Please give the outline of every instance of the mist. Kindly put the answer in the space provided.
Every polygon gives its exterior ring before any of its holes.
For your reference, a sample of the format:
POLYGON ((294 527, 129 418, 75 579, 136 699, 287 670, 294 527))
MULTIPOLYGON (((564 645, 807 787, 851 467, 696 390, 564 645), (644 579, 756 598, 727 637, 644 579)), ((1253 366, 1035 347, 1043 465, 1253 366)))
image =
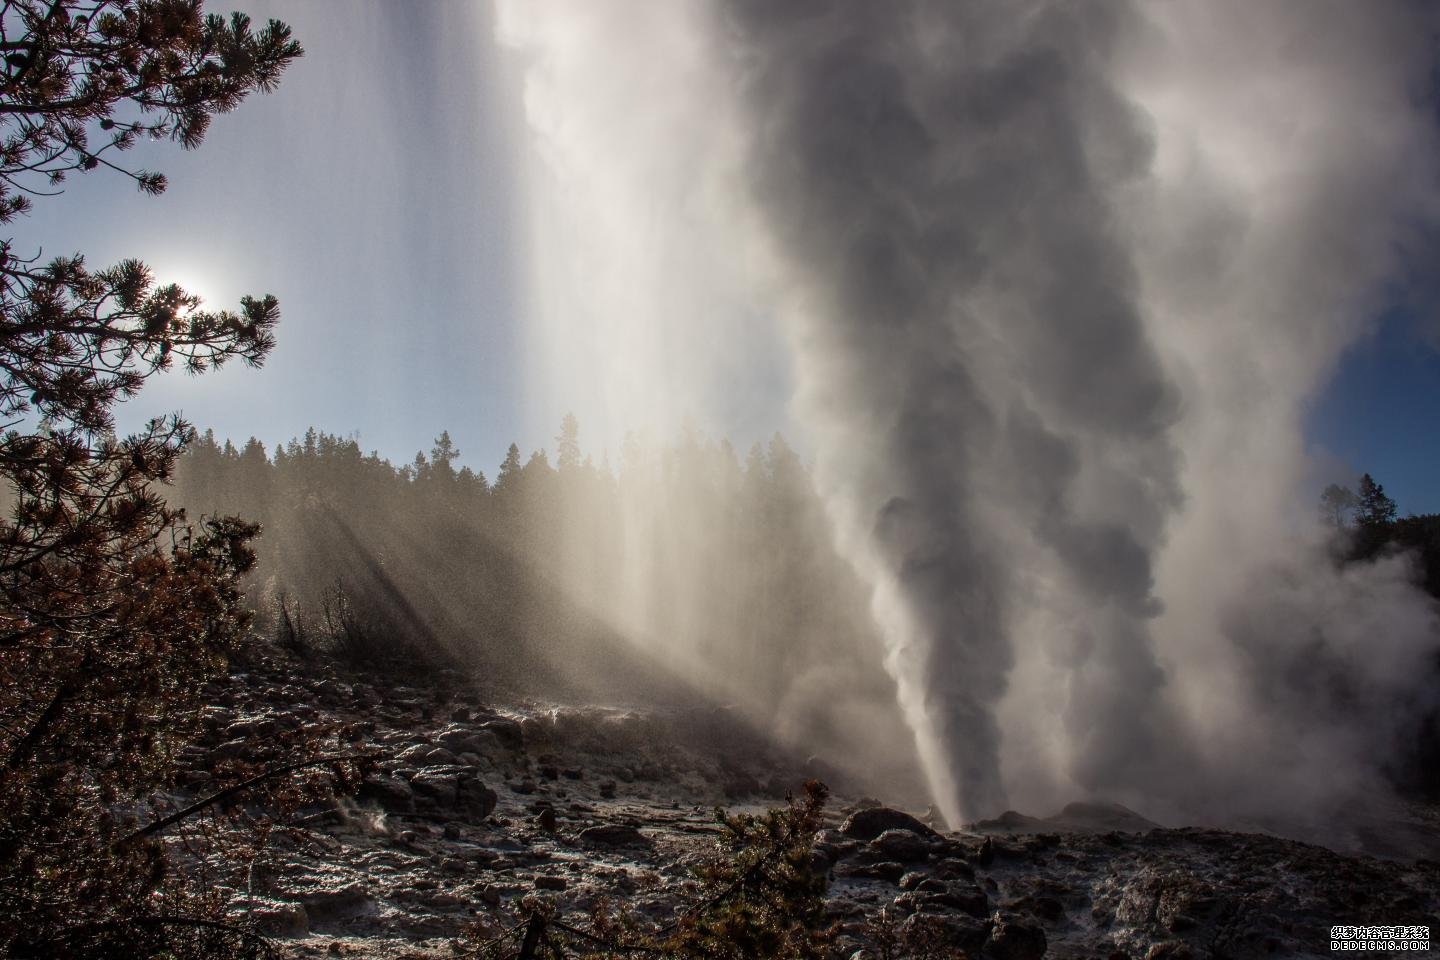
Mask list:
MULTIPOLYGON (((951 823, 1085 797, 1111 797, 1183 821, 1328 817, 1396 760, 1398 731, 1436 707, 1430 673, 1440 622, 1403 557, 1338 568, 1315 521, 1314 492, 1327 465, 1304 448, 1303 416, 1345 351, 1389 303, 1392 283, 1423 260, 1436 205, 1430 66, 1434 18, 1415 5, 1094 4, 762 3, 717 0, 652 7, 500 4, 498 35, 520 60, 531 146, 546 171, 530 183, 536 371, 554 403, 579 406, 611 450, 626 428, 673 432, 686 417, 723 432, 783 418, 812 467, 832 541, 862 584, 885 664, 933 799, 951 823)), ((700 568, 692 592, 636 584, 601 595, 578 587, 634 640, 698 676, 715 677, 718 665, 685 650, 697 622, 716 623, 700 568)), ((724 532, 652 512, 643 496, 622 515, 630 543, 703 542, 724 532)), ((664 562, 678 573, 695 553, 678 547, 626 563, 664 562)))
POLYGON ((323 955, 834 957, 1261 957, 1428 950, 1440 907, 1440 512, 1436 512, 1440 210, 1440 7, 1408 0, 453 0, 431 3, 156 0, 7 0, 0 17, 0 354, 0 909, 0 955, 196 957, 323 955))

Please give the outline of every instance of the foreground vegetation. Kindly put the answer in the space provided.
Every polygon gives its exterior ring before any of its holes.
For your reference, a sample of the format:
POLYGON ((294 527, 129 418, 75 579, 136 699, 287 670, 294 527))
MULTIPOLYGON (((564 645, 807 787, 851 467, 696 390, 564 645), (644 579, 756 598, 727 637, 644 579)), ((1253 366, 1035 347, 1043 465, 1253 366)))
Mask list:
MULTIPOLYGON (((168 838, 197 829, 193 814, 213 814, 225 796, 178 817, 163 799, 198 709, 201 680, 223 674, 227 657, 248 625, 240 580, 254 564, 252 523, 218 517, 195 525, 167 506, 158 488, 170 479, 191 427, 179 419, 156 420, 135 437, 115 437, 111 410, 155 374, 178 365, 198 374, 234 359, 258 365, 272 346, 279 309, 273 297, 245 298, 239 312, 208 312, 185 290, 157 283, 145 265, 133 260, 95 271, 78 254, 45 261, 6 242, 0 246, 0 468, 7 519, 0 521, 0 918, 0 954, 11 956, 252 956, 265 951, 263 941, 218 919, 224 909, 188 861, 167 851, 168 838)), ((166 187, 162 174, 121 166, 118 156, 146 136, 198 147, 212 116, 236 107, 252 90, 268 91, 302 50, 279 21, 255 30, 246 16, 204 16, 198 0, 4 0, 0 19, 0 222, 10 222, 62 189, 68 177, 98 171, 117 173, 152 195, 166 187)), ((262 776, 251 795, 301 796, 295 783, 262 776)), ((288 759, 315 757, 318 743, 295 743, 288 759)))

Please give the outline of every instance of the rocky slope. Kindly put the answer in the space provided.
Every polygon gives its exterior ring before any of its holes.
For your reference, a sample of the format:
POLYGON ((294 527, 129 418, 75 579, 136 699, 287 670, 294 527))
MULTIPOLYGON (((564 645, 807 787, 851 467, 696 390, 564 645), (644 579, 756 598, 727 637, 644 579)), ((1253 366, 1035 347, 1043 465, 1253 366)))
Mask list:
MULTIPOLYGON (((210 690, 205 737, 194 757, 203 767, 306 724, 347 723, 357 744, 384 755, 355 798, 301 813, 300 829, 277 831, 251 864, 215 864, 217 884, 238 892, 237 910, 279 939, 290 956, 449 957, 505 921, 505 906, 534 891, 547 894, 578 923, 601 896, 624 902, 641 915, 666 919, 689 883, 690 870, 717 835, 713 807, 772 807, 814 770, 778 751, 722 710, 669 708, 640 711, 509 701, 453 678, 423 687, 349 677, 269 660, 247 668, 210 690)), ((970 955, 994 957, 1233 957, 1329 955, 1331 924, 1440 925, 1440 864, 1384 861, 1258 834, 1159 827, 1120 807, 1077 804, 1044 821, 1013 814, 944 834, 911 815, 847 795, 842 784, 816 846, 816 865, 829 873, 828 911, 839 926, 835 955, 865 957, 878 936, 930 928, 970 955)), ((203 792, 212 785, 201 772, 187 782, 188 792, 203 792)))

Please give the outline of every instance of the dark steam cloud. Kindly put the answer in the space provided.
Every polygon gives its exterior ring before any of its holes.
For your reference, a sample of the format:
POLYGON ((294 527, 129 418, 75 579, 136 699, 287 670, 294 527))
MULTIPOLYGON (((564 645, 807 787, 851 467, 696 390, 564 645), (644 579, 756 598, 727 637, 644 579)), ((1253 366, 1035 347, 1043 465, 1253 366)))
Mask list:
MULTIPOLYGON (((1212 822, 1344 804, 1392 762, 1397 738, 1437 704, 1430 678, 1440 627, 1402 560, 1336 568, 1315 525, 1316 466, 1305 447, 1304 412, 1346 349, 1386 307, 1393 282, 1429 268, 1439 209, 1435 100, 1436 7, 1408 2, 969 0, 618 0, 605 4, 500 0, 502 31, 524 53, 528 120, 557 182, 546 195, 567 217, 535 260, 572 263, 535 281, 537 299, 560 304, 547 345, 560 397, 574 396, 583 372, 598 370, 597 407, 620 423, 648 410, 718 412, 772 391, 779 377, 748 377, 782 347, 761 329, 780 317, 788 342, 799 444, 813 455, 835 542, 872 591, 871 610, 934 796, 950 820, 1050 806, 1090 793, 1139 804, 1151 815, 1212 822)), ((679 622, 705 622, 703 570, 693 592, 610 597, 619 608, 668 610, 679 622)), ((856 750, 861 766, 889 752, 881 737, 856 750)), ((819 684, 806 698, 840 702, 839 688, 819 684)), ((642 501, 628 524, 662 523, 642 501)), ((692 529, 698 543, 726 532, 692 529)))
POLYGON ((1124 5, 837 2, 796 6, 735 0, 727 5, 753 136, 750 159, 759 208, 779 252, 805 290, 802 389, 831 441, 821 447, 821 472, 858 522, 871 526, 884 627, 900 681, 923 706, 924 731, 947 812, 969 817, 997 813, 1005 804, 996 709, 1014 659, 1013 609, 1049 586, 1026 581, 1041 573, 1083 598, 1083 614, 1069 629, 1087 653, 1068 690, 1071 718, 1085 747, 1075 762, 1081 782, 1114 783, 1170 733, 1156 697, 1165 680, 1152 654, 1147 622, 1154 613, 1152 558, 1177 494, 1175 452, 1166 432, 1177 416, 1177 398, 1141 323, 1133 268, 1116 230, 1112 192, 1146 173, 1152 152, 1147 123, 1106 76, 1124 5), (827 449, 854 450, 842 468, 827 449))

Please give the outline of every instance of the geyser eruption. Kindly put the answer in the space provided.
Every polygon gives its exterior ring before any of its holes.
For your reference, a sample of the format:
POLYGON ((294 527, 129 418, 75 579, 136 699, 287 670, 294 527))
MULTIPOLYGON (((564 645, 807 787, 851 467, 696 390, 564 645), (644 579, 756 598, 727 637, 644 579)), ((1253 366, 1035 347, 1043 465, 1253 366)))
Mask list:
POLYGON ((1131 757, 1105 755, 1123 727, 1162 737, 1169 724, 1155 698, 1161 682, 1149 641, 1153 554, 1176 494, 1175 453, 1168 435, 1179 405, 1141 322, 1135 279, 1117 226, 1116 193, 1145 174, 1152 148, 1143 117, 1117 92, 1105 69, 1116 48, 1121 8, 1054 4, 1022 12, 1011 6, 857 2, 807 6, 736 3, 732 16, 755 133, 752 161, 760 207, 782 258, 793 262, 801 404, 815 428, 820 469, 854 554, 869 570, 894 672, 945 813, 953 819, 998 813, 1005 803, 997 710, 1013 660, 1015 610, 1062 590, 1079 599, 1063 629, 1087 650, 1067 693, 1087 726, 1081 762, 1110 780, 1131 757))
POLYGON ((709 354, 723 358, 724 377, 680 376, 685 403, 721 412, 736 389, 757 315, 784 327, 794 377, 794 412, 827 502, 836 542, 873 590, 872 612, 936 802, 951 821, 1106 794, 1162 814, 1209 818, 1274 811, 1279 797, 1331 800, 1381 767, 1392 752, 1396 723, 1436 701, 1422 686, 1436 645, 1436 613, 1409 584, 1401 561, 1336 571, 1314 532, 1304 404, 1383 305, 1383 287, 1416 254, 1417 228, 1435 220, 1434 125, 1429 109, 1435 18, 1417 4, 1000 3, 832 0, 610 6, 507 4, 502 21, 546 95, 530 114, 546 154, 568 166, 569 194, 605 212, 573 227, 590 265, 622 288, 674 292, 598 310, 630 332, 594 352, 599 377, 634 410, 665 404, 660 388, 709 354), (708 290, 746 322, 718 328, 715 312, 663 309, 708 290), (664 315, 661 341, 634 325, 664 315), (697 239, 701 257, 677 255, 676 240, 697 239))

